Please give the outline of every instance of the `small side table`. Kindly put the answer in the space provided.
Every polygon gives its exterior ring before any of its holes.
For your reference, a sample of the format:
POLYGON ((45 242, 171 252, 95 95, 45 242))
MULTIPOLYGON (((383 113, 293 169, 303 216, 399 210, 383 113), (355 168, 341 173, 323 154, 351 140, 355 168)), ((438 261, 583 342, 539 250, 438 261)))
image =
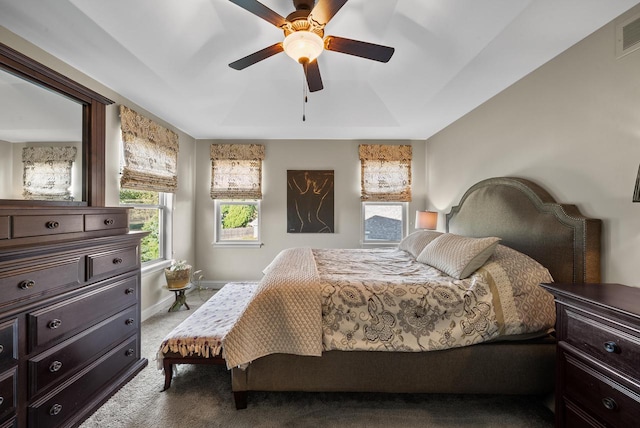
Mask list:
POLYGON ((167 312, 173 312, 177 311, 184 305, 188 311, 190 308, 187 303, 185 294, 186 290, 190 289, 193 284, 189 283, 181 288, 169 288, 168 286, 164 286, 164 288, 175 293, 175 300, 167 312))

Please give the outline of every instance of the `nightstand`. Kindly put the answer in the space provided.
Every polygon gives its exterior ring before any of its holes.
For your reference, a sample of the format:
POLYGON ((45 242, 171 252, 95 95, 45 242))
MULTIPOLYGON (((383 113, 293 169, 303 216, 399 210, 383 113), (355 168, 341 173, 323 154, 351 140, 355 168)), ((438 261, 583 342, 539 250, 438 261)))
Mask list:
POLYGON ((556 427, 635 427, 640 419, 640 288, 630 287, 618 284, 541 284, 555 296, 557 313, 556 329, 558 342, 556 376, 556 427))

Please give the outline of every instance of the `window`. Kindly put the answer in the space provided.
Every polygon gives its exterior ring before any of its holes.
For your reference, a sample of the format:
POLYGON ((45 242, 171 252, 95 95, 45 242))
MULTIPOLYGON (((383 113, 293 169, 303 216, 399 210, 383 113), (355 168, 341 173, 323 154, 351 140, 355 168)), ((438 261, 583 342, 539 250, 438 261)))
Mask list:
POLYGON ((129 223, 131 231, 146 231, 151 232, 141 241, 141 260, 142 264, 170 259, 170 243, 169 243, 171 220, 170 210, 173 196, 171 193, 138 190, 120 189, 120 205, 134 208, 129 211, 129 223))
POLYGON ((407 227, 407 218, 408 204, 405 202, 362 202, 362 238, 363 244, 394 245, 400 242, 405 235, 405 231, 407 227))
POLYGON ((215 200, 215 244, 254 245, 261 242, 260 237, 260 201, 215 200))

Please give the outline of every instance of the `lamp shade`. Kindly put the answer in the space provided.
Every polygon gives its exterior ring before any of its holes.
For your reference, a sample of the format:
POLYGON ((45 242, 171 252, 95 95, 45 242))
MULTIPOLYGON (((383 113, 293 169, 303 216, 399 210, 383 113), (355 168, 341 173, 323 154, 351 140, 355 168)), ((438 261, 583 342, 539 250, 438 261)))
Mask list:
POLYGON ((298 62, 300 62, 304 58, 310 62, 317 58, 322 52, 324 48, 324 42, 322 38, 313 32, 301 30, 292 33, 285 37, 283 43, 283 47, 286 54, 298 62))
POLYGON ((418 229, 423 229, 434 230, 437 228, 438 214, 437 212, 429 211, 416 211, 415 228, 418 229))

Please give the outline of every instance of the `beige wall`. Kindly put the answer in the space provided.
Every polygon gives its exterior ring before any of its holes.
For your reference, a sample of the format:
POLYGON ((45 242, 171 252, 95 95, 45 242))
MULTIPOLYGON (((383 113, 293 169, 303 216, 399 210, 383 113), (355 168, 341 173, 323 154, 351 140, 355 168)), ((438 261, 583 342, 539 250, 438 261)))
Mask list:
MULTIPOLYGON (((428 194, 430 206, 446 212, 459 199, 467 188, 479 180, 495 176, 517 176, 534 180, 548 190, 559 202, 576 204, 585 215, 603 219, 603 281, 640 286, 636 268, 640 259, 640 205, 631 202, 640 156, 640 50, 619 59, 615 56, 615 23, 610 23, 428 140, 427 145, 428 194)), ((640 7, 636 7, 619 19, 640 13, 640 7)))
POLYGON ((10 199, 14 197, 13 168, 12 160, 13 158, 13 154, 12 143, 0 140, 0 199, 10 199))
POLYGON ((361 207, 360 196, 360 165, 358 151, 358 144, 411 144, 413 153, 412 171, 413 175, 412 191, 414 195, 409 211, 410 231, 413 231, 414 210, 425 208, 425 194, 424 141, 384 141, 310 140, 226 141, 198 140, 197 144, 196 215, 196 242, 197 268, 203 270, 208 281, 255 280, 262 276, 262 271, 273 258, 282 250, 289 247, 346 248, 360 248, 361 207), (263 248, 224 248, 212 245, 214 238, 214 204, 209 195, 211 174, 210 147, 212 143, 220 144, 229 143, 247 144, 258 143, 265 145, 266 158, 263 164, 263 192, 261 228, 263 248), (334 170, 335 234, 307 234, 287 233, 286 194, 286 170, 334 170))

